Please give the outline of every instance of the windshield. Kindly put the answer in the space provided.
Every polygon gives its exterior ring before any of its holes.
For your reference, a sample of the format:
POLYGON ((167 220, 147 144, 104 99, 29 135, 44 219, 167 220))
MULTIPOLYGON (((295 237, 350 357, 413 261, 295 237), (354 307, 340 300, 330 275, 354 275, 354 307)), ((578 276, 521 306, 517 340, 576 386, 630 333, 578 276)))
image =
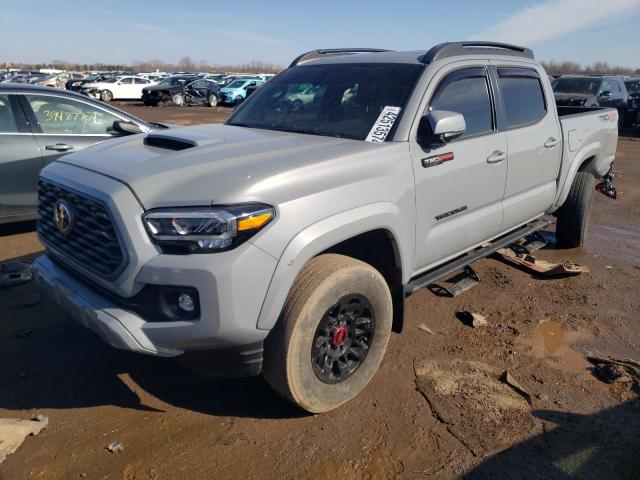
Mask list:
POLYGON ((174 77, 170 77, 164 79, 158 83, 157 84, 157 85, 164 86, 168 86, 183 85, 194 80, 194 78, 174 77))
POLYGON ((596 95, 598 92, 602 80, 599 78, 580 78, 562 77, 557 79, 556 79, 552 86, 554 92, 561 93, 576 93, 596 95))
POLYGON ((237 80, 235 81, 234 81, 225 88, 231 89, 235 89, 240 88, 248 81, 244 80, 237 80))
POLYGON ((396 116, 400 115, 424 66, 415 64, 333 64, 295 67, 287 70, 264 85, 229 119, 228 124, 248 127, 296 132, 361 140, 365 140, 371 132, 382 112, 393 111, 396 116))

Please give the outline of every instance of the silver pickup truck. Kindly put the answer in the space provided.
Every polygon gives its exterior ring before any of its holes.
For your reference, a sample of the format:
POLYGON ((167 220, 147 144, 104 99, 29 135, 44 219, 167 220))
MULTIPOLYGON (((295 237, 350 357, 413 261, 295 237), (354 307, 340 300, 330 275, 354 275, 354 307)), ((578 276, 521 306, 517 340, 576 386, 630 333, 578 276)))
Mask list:
POLYGON ((615 157, 618 112, 614 109, 556 107, 548 77, 529 49, 495 42, 444 43, 426 51, 397 52, 372 49, 317 50, 303 55, 236 109, 225 124, 185 127, 114 140, 59 159, 43 169, 39 182, 38 236, 48 251, 34 262, 35 277, 61 306, 115 347, 151 355, 182 358, 189 366, 227 375, 262 375, 281 395, 310 412, 326 412, 350 400, 368 384, 383 358, 391 332, 402 329, 405 296, 546 225, 540 217, 548 213, 557 216, 557 244, 573 248, 584 241, 596 178, 607 178, 615 157))

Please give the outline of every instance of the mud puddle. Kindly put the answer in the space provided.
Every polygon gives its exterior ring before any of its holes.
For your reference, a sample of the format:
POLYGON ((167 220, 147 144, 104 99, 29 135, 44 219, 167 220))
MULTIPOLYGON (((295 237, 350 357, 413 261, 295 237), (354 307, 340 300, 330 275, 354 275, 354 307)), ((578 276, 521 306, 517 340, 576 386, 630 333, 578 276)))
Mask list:
POLYGON ((531 337, 519 337, 518 342, 532 350, 535 357, 545 359, 550 366, 557 368, 569 373, 585 373, 592 366, 587 360, 585 356, 573 348, 572 345, 579 341, 592 340, 592 336, 584 332, 568 331, 557 323, 551 320, 544 320, 535 327, 531 337))
POLYGON ((598 256, 611 256, 614 252, 614 257, 617 263, 627 265, 640 266, 640 228, 635 228, 631 225, 627 228, 623 228, 604 225, 591 225, 589 229, 589 235, 585 247, 586 253, 598 256))

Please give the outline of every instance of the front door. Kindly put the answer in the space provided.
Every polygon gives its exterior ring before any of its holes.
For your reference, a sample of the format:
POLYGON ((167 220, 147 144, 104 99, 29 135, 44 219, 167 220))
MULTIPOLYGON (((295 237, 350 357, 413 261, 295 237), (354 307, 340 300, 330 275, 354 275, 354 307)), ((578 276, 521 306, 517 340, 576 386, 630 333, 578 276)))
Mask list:
POLYGON ((66 154, 79 151, 86 147, 111 138, 118 135, 113 128, 114 121, 123 120, 102 109, 79 100, 61 97, 51 94, 25 94, 23 105, 27 113, 32 119, 34 135, 44 157, 45 165, 66 154))
POLYGON ((419 145, 417 139, 417 129, 413 132, 410 146, 415 176, 416 218, 416 238, 415 269, 416 273, 427 269, 444 260, 452 257, 493 237, 500 233, 503 219, 502 203, 507 171, 507 147, 504 133, 497 133, 494 103, 485 66, 446 67, 437 73, 427 90, 427 103, 423 114, 433 111, 450 111, 462 114, 465 118, 466 130, 462 136, 443 145, 437 146, 419 145))

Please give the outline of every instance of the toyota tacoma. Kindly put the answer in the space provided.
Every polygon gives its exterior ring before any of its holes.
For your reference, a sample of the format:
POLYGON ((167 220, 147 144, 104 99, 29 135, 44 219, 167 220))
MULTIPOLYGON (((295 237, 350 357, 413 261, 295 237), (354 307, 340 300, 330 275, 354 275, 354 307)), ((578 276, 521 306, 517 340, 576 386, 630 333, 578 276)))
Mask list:
POLYGON ((374 49, 318 50, 304 54, 239 106, 224 124, 194 126, 132 136, 100 144, 51 163, 40 173, 38 234, 47 251, 34 262, 35 277, 59 304, 114 347, 157 356, 180 357, 190 366, 228 375, 261 375, 281 395, 308 412, 326 412, 350 400, 368 384, 382 360, 392 331, 401 332, 405 296, 546 225, 545 213, 557 216, 557 244, 571 248, 584 242, 596 178, 608 181, 616 147, 618 112, 613 108, 557 107, 547 75, 528 48, 488 42, 443 43, 426 51, 399 52, 374 49), (312 87, 311 98, 299 105, 295 95, 312 87))

